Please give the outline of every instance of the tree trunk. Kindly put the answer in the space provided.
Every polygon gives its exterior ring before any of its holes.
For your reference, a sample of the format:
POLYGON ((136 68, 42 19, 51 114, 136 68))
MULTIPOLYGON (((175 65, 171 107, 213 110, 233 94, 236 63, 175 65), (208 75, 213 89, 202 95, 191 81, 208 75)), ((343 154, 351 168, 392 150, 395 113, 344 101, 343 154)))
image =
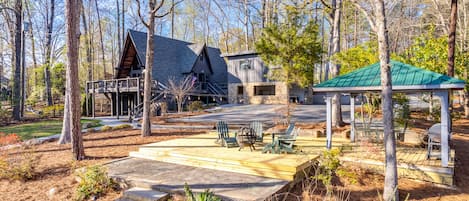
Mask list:
POLYGON ((105 58, 105 53, 102 28, 101 23, 101 19, 99 10, 97 0, 95 0, 96 14, 97 12, 98 21, 98 25, 100 37, 101 52, 101 56, 103 68, 103 79, 107 79, 107 74, 105 58))
POLYGON ((52 35, 54 18, 55 4, 55 0, 50 0, 50 6, 51 6, 50 10, 51 12, 49 18, 49 23, 47 24, 46 33, 46 61, 44 71, 45 86, 47 99, 47 105, 49 106, 53 105, 52 95, 51 90, 52 85, 51 87, 50 69, 51 65, 52 49, 52 35))
POLYGON ((149 1, 149 5, 150 7, 147 31, 147 43, 146 60, 145 64, 144 83, 144 95, 143 99, 144 103, 143 108, 143 118, 142 131, 141 135, 144 137, 147 136, 151 136, 151 124, 150 120, 151 104, 151 92, 152 72, 152 68, 154 56, 154 45, 153 38, 155 27, 154 18, 155 20, 155 13, 151 11, 155 8, 154 2, 149 1))
POLYGON ((66 76, 70 92, 69 100, 70 110, 70 123, 72 148, 73 158, 76 160, 81 160, 85 158, 85 156, 81 131, 80 118, 81 114, 80 99, 80 91, 78 70, 79 42, 80 30, 79 9, 76 8, 81 8, 80 4, 80 0, 66 0, 66 16, 67 38, 66 43, 68 48, 67 53, 68 61, 67 72, 67 76, 66 76))
MULTIPOLYGON (((31 42, 31 48, 33 64, 33 68, 34 70, 37 66, 37 60, 36 53, 35 40, 33 28, 32 18, 31 17, 31 13, 30 9, 29 4, 26 4, 26 8, 28 17, 28 19, 30 26, 29 31, 31 42)), ((34 86, 37 86, 37 74, 35 74, 34 86)))
POLYGON ((451 8, 450 25, 449 29, 448 48, 448 63, 447 72, 448 76, 454 77, 454 67, 455 53, 456 37, 456 33, 457 13, 457 0, 451 0, 451 8))
POLYGON ((120 56, 121 52, 121 43, 122 45, 121 38, 121 30, 120 26, 121 24, 120 15, 120 11, 119 0, 116 0, 117 19, 117 48, 118 54, 117 52, 118 57, 120 56))
POLYGON ((21 54, 22 40, 21 36, 22 28, 22 0, 16 0, 15 7, 15 14, 16 22, 15 20, 16 27, 15 25, 14 48, 14 63, 15 69, 14 67, 13 86, 12 94, 13 106, 13 119, 17 120, 21 120, 20 112, 21 104, 21 100, 20 102, 21 96, 21 78, 20 80, 21 74, 21 60, 22 56, 21 54))
POLYGON ((398 181, 396 155, 396 147, 394 134, 392 96, 392 88, 390 66, 390 59, 388 43, 388 33, 387 29, 384 4, 383 0, 375 0, 376 16, 376 21, 378 41, 379 55, 381 75, 381 84, 382 90, 381 94, 382 100, 383 120, 384 128, 384 137, 386 161, 385 174, 385 180, 383 196, 385 201, 399 200, 397 187, 398 181))
POLYGON ((91 64, 92 64, 92 60, 91 45, 90 35, 88 30, 88 26, 89 26, 87 22, 86 15, 83 4, 81 6, 81 15, 83 23, 84 36, 84 40, 86 53, 86 61, 85 66, 87 66, 88 74, 88 81, 93 81, 94 77, 94 70, 91 64))
POLYGON ((248 51, 250 47, 249 46, 249 15, 248 4, 247 0, 245 0, 243 1, 244 11, 244 21, 243 23, 245 27, 244 40, 245 38, 245 50, 248 51))
POLYGON ((174 26, 175 12, 174 8, 175 4, 174 0, 171 0, 171 4, 173 8, 173 10, 171 12, 171 38, 174 39, 174 29, 175 31, 174 27, 175 28, 174 26))
MULTIPOLYGON (((334 63, 331 62, 331 57, 335 54, 340 52, 340 34, 341 16, 342 0, 332 0, 333 16, 332 36, 331 34, 332 41, 329 58, 330 65, 332 77, 338 76, 340 72, 340 64, 334 63)), ((334 94, 332 101, 332 122, 335 127, 340 127, 344 125, 342 117, 340 97, 339 93, 334 94)))
POLYGON ((65 90, 64 103, 63 124, 61 134, 59 139, 58 144, 65 144, 70 143, 71 139, 70 130, 70 121, 71 117, 70 112, 71 107, 70 106, 70 88, 69 83, 70 82, 66 81, 66 86, 65 90))

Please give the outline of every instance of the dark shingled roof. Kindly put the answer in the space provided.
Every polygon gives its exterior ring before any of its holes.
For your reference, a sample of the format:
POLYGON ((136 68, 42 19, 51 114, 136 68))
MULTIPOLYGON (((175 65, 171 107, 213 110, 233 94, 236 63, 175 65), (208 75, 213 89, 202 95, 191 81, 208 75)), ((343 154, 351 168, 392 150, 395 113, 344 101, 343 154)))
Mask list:
MULTIPOLYGON (((157 80, 166 84, 169 77, 180 77, 184 73, 189 73, 197 60, 198 56, 203 51, 204 47, 207 51, 212 68, 214 81, 218 83, 226 83, 226 77, 227 67, 219 49, 205 46, 204 44, 196 44, 179 40, 164 37, 156 35, 154 35, 154 47, 153 74, 153 79, 157 80)), ((146 43, 147 36, 146 33, 133 30, 129 30, 128 33, 136 48, 138 57, 144 66, 145 63, 146 43)))

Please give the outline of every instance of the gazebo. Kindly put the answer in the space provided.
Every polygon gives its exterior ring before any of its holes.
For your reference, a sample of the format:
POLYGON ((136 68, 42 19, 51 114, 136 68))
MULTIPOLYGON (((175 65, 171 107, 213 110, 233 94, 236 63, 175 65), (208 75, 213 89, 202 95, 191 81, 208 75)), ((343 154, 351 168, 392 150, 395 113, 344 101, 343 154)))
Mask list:
MULTIPOLYGON (((465 81, 403 63, 395 61, 390 62, 391 67, 392 87, 393 92, 409 93, 422 92, 433 92, 436 97, 438 97, 441 102, 441 167, 448 167, 449 155, 450 151, 449 144, 450 133, 449 128, 450 123, 449 112, 449 90, 460 90, 465 88, 465 81)), ((326 93, 325 99, 327 108, 326 123, 327 148, 329 149, 332 144, 332 98, 333 94, 338 93, 345 94, 350 96, 351 131, 350 135, 351 141, 355 141, 355 119, 354 115, 355 97, 359 94, 367 92, 381 92, 380 66, 379 62, 334 78, 316 85, 312 88, 314 93, 326 93)))

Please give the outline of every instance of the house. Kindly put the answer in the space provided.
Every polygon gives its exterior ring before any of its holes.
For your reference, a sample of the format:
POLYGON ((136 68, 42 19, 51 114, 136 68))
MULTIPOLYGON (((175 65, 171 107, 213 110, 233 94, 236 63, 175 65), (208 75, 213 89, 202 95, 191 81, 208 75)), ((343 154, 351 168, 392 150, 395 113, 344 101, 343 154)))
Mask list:
POLYGON ((264 63, 257 52, 248 51, 250 52, 244 52, 232 54, 226 54, 222 55, 227 62, 228 70, 228 102, 231 103, 254 104, 285 104, 289 101, 299 103, 307 103, 310 96, 309 90, 294 85, 288 89, 287 85, 283 82, 275 81, 269 79, 269 68, 264 63))
MULTIPOLYGON (((221 53, 218 48, 209 47, 204 44, 193 43, 154 35, 154 56, 152 72, 153 80, 152 90, 153 92, 152 102, 170 101, 166 97, 165 89, 166 91, 170 79, 180 80, 188 76, 192 77, 193 90, 188 94, 205 102, 216 101, 225 101, 226 97, 227 69, 225 61, 220 57, 221 53)), ((103 94, 111 101, 112 115, 123 115, 133 113, 138 113, 142 106, 143 92, 143 77, 145 66, 145 56, 147 48, 146 43, 147 37, 146 33, 133 30, 129 30, 126 37, 121 57, 115 70, 115 77, 111 80, 100 80, 87 83, 87 95, 91 97, 93 103, 95 94, 103 94)), ((87 109, 94 112, 94 105, 87 109)))

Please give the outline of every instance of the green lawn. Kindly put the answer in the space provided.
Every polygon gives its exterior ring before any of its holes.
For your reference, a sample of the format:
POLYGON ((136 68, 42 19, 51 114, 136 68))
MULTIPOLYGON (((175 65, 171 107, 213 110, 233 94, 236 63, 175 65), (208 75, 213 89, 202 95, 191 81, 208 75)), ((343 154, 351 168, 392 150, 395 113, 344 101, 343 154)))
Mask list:
MULTIPOLYGON (((12 126, 0 127, 0 132, 7 133, 7 134, 14 133, 18 134, 22 140, 26 140, 39 137, 43 137, 52 135, 57 134, 61 132, 63 122, 59 120, 48 120, 44 121, 37 122, 17 125, 12 126)), ((93 120, 83 119, 80 123, 90 123, 94 124, 94 127, 101 126, 100 120, 93 120)))

